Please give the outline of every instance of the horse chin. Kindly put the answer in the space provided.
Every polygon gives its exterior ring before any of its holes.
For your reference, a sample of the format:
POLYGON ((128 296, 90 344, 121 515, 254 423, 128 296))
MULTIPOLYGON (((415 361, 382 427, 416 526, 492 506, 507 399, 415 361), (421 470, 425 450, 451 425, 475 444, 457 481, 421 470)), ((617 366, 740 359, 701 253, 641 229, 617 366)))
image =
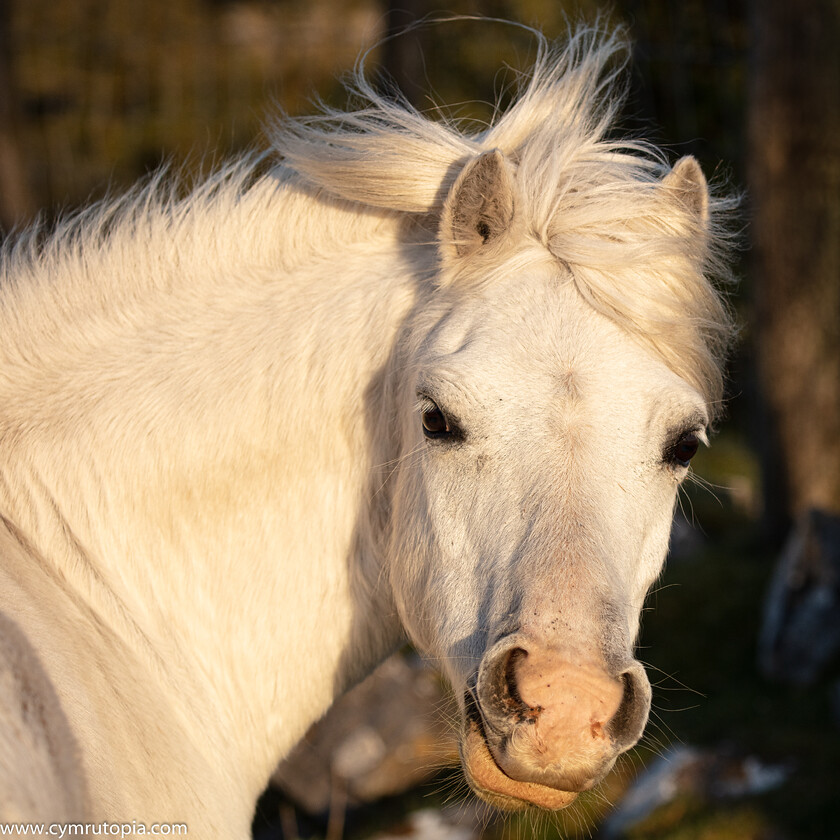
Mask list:
POLYGON ((466 779, 478 797, 500 810, 515 811, 534 806, 548 810, 560 810, 571 804, 578 797, 576 792, 563 791, 532 782, 517 781, 503 772, 494 759, 485 739, 481 722, 468 715, 466 719, 465 731, 461 746, 461 755, 466 779))

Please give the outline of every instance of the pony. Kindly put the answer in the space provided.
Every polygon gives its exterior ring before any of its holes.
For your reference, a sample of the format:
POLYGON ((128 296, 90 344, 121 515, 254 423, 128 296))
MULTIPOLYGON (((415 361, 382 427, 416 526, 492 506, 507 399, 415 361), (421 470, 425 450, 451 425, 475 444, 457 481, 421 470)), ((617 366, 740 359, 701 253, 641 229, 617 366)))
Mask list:
POLYGON ((256 800, 275 765, 341 694, 407 639, 443 671, 459 700, 463 772, 478 796, 501 808, 561 809, 598 782, 641 735, 649 713, 651 686, 633 651, 644 597, 663 567, 678 489, 721 404, 724 358, 733 327, 719 282, 727 280, 725 218, 730 200, 714 195, 693 157, 671 164, 643 141, 614 137, 625 48, 623 34, 595 27, 573 30, 563 45, 544 40, 512 103, 479 130, 428 116, 356 78, 357 106, 275 124, 268 157, 245 156, 181 194, 162 175, 122 199, 106 201, 44 232, 34 228, 4 246, 0 299, 0 814, 6 821, 125 823, 134 829, 179 824, 200 837, 247 838, 256 800))

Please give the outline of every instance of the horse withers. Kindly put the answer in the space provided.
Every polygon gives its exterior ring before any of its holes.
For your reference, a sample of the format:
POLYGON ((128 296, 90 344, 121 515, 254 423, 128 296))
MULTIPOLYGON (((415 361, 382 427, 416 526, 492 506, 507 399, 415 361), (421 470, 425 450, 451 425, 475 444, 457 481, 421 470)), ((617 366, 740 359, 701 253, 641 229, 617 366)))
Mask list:
POLYGON ((643 733, 651 687, 633 652, 643 598, 662 568, 679 486, 721 400, 723 356, 732 325, 712 279, 726 275, 720 219, 729 202, 712 197, 696 161, 685 157, 670 168, 651 146, 613 138, 616 35, 580 29, 562 49, 544 43, 516 101, 486 129, 472 134, 382 97, 359 77, 360 110, 284 122, 274 130, 275 161, 241 159, 180 199, 160 179, 124 199, 90 209, 51 233, 26 233, 5 248, 0 300, 0 813, 6 821, 61 820, 185 824, 194 836, 248 837, 254 803, 273 768, 338 696, 407 638, 444 671, 461 703, 463 769, 477 795, 503 808, 561 808, 596 783, 643 733))

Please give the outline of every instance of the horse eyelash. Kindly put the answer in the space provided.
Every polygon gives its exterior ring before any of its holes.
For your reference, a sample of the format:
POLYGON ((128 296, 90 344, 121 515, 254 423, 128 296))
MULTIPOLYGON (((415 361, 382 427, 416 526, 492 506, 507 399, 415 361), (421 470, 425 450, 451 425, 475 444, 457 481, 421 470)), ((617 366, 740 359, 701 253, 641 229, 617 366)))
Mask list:
POLYGON ((417 399, 414 405, 413 410, 421 415, 424 411, 440 407, 433 399, 427 395, 420 393, 417 394, 417 399))
POLYGON ((662 450, 666 452, 678 443, 682 437, 691 434, 695 434, 703 445, 709 447, 709 442, 707 426, 704 419, 698 416, 688 418, 684 425, 671 427, 665 436, 665 444, 662 450))

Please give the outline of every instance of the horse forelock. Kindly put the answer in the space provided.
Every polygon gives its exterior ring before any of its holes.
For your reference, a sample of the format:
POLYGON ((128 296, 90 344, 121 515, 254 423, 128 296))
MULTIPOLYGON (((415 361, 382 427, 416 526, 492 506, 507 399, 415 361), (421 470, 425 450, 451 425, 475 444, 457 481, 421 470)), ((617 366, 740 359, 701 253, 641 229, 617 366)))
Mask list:
POLYGON ((408 105, 383 96, 358 72, 351 88, 364 105, 352 113, 326 108, 321 114, 277 124, 273 136, 275 148, 299 177, 336 197, 409 214, 438 214, 463 165, 480 153, 498 148, 516 171, 518 228, 532 241, 536 239, 572 272, 579 291, 589 303, 633 334, 704 395, 713 415, 719 410, 724 389, 723 364, 734 334, 733 320, 720 289, 730 281, 728 218, 737 201, 711 194, 708 219, 694 220, 660 187, 669 167, 663 154, 649 143, 614 138, 615 121, 623 98, 622 79, 628 51, 623 31, 581 27, 559 48, 535 31, 539 54, 530 72, 521 76, 519 93, 512 105, 481 132, 471 133, 447 118, 433 120, 408 105))

